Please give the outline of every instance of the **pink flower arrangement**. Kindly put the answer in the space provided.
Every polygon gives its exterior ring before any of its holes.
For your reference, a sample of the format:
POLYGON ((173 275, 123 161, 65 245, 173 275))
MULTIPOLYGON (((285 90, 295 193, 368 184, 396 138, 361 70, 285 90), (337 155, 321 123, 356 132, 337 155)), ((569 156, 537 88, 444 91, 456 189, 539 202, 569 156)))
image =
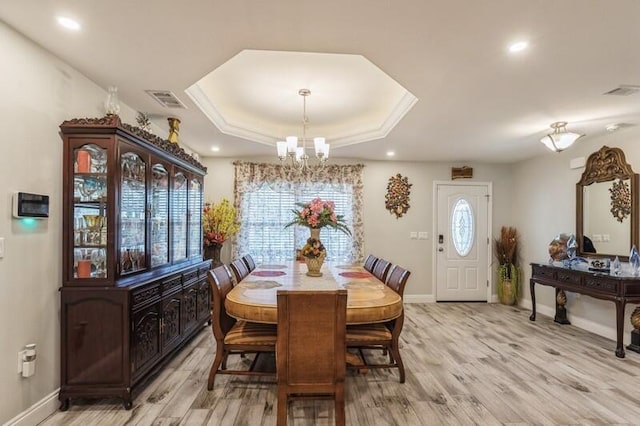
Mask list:
POLYGON ((337 215, 335 212, 335 204, 333 201, 323 200, 316 198, 307 203, 296 203, 302 210, 292 210, 295 216, 294 220, 286 225, 285 228, 294 225, 299 225, 315 229, 323 228, 327 226, 341 231, 351 236, 351 233, 343 219, 343 215, 337 215))

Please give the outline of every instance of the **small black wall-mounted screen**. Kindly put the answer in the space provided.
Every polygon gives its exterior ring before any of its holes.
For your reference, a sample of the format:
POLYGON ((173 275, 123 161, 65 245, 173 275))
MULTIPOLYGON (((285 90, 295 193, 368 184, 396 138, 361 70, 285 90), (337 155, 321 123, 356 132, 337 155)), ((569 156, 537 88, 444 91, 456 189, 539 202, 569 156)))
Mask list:
POLYGON ((49 218, 49 196, 46 195, 18 192, 13 194, 13 216, 17 218, 31 217, 36 218, 49 218))

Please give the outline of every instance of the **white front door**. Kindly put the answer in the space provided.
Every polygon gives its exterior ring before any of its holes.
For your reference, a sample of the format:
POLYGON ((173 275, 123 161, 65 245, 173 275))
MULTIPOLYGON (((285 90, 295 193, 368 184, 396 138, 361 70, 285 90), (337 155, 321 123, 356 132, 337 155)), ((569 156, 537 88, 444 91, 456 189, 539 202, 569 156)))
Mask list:
POLYGON ((440 183, 435 182, 436 204, 436 225, 434 233, 436 263, 436 301, 488 301, 490 293, 488 275, 490 266, 489 259, 490 248, 489 231, 489 223, 490 183, 467 184, 440 183))

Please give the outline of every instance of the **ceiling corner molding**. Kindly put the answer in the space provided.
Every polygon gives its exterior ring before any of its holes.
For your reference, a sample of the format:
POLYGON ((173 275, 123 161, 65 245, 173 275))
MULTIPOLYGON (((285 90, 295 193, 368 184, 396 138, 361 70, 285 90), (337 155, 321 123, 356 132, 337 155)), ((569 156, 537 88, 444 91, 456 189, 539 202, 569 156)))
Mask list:
POLYGON ((391 131, 410 110, 417 103, 419 99, 410 92, 405 90, 404 94, 395 106, 385 121, 377 128, 355 133, 350 133, 345 135, 332 138, 330 142, 335 147, 347 146, 383 138, 387 136, 391 131))
POLYGON ((249 140, 263 144, 275 147, 275 137, 271 135, 255 130, 237 126, 227 121, 210 100, 210 99, 199 86, 198 84, 194 84, 184 91, 190 98, 203 112, 212 123, 217 127, 219 131, 225 134, 249 140))

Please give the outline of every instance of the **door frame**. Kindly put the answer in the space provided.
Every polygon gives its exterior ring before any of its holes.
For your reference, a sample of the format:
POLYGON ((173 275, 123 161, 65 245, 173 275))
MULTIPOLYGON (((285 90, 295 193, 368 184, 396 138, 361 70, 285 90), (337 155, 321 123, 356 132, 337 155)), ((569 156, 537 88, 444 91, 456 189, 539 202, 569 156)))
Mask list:
POLYGON ((492 289, 493 289, 494 279, 492 271, 492 258, 493 254, 492 245, 492 227, 493 215, 492 211, 493 201, 492 182, 468 181, 459 182, 453 181, 434 180, 433 183, 433 204, 432 242, 432 282, 433 300, 437 303, 437 241, 436 236, 438 232, 437 228, 438 220, 438 188, 441 186, 486 186, 489 199, 487 207, 487 233, 488 237, 487 276, 488 281, 487 292, 487 303, 494 303, 492 289))

